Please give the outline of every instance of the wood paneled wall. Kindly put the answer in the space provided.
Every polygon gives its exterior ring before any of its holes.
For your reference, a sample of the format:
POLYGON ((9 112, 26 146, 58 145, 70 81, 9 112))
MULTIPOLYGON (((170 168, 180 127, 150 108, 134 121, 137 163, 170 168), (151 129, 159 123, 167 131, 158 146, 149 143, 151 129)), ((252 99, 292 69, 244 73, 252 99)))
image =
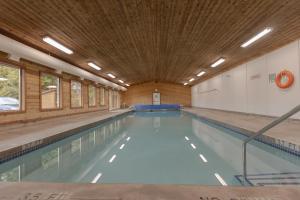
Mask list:
MULTIPOLYGON (((8 112, 4 113, 5 112, 0 113, 0 124, 4 124, 16 122, 23 122, 32 121, 54 117, 59 116, 69 115, 103 110, 108 110, 108 100, 107 96, 108 92, 106 90, 105 106, 100 106, 100 85, 96 91, 96 107, 88 107, 88 84, 94 84, 86 80, 82 82, 83 108, 71 108, 70 95, 70 80, 79 80, 79 78, 68 74, 57 74, 61 77, 62 91, 62 108, 55 110, 40 110, 40 72, 49 72, 56 73, 49 68, 38 65, 24 60, 22 60, 18 63, 13 64, 17 66, 22 66, 24 69, 24 75, 25 105, 25 110, 23 111, 12 113, 8 112)), ((7 60, 6 55, 0 52, 0 61, 5 63, 7 60)))
POLYGON ((122 105, 126 104, 130 106, 136 104, 152 104, 152 93, 156 91, 160 92, 161 98, 161 103, 164 104, 180 104, 186 106, 190 106, 191 104, 191 88, 188 86, 178 85, 180 84, 162 83, 161 83, 150 82, 146 83, 135 85, 130 86, 126 92, 122 92, 122 105))

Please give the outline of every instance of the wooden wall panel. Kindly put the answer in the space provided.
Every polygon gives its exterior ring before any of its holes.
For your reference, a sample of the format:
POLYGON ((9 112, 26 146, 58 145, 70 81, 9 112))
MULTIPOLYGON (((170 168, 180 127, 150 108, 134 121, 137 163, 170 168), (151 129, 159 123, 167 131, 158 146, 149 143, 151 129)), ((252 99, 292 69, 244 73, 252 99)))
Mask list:
POLYGON ((130 86, 126 92, 122 92, 122 105, 125 104, 130 106, 136 104, 152 104, 152 93, 156 91, 161 93, 161 103, 164 104, 180 104, 186 106, 190 106, 191 104, 191 88, 177 84, 166 83, 162 83, 148 82, 150 83, 146 83, 130 86))
MULTIPOLYGON (((108 101, 106 97, 105 102, 105 106, 100 106, 100 99, 99 95, 100 87, 97 87, 96 98, 96 107, 88 107, 88 96, 87 89, 90 82, 86 81, 82 81, 83 107, 81 108, 71 108, 70 101, 70 79, 78 80, 78 78, 68 74, 61 74, 62 92, 62 109, 57 110, 45 111, 40 110, 40 72, 53 72, 49 68, 38 65, 27 61, 21 60, 19 64, 23 66, 25 71, 24 75, 25 83, 25 111, 21 112, 13 113, 8 113, 0 112, 0 124, 4 124, 16 122, 23 122, 39 120, 59 116, 68 115, 104 110, 108 110, 108 101)), ((0 60, 5 59, 5 55, 0 54, 0 60)))

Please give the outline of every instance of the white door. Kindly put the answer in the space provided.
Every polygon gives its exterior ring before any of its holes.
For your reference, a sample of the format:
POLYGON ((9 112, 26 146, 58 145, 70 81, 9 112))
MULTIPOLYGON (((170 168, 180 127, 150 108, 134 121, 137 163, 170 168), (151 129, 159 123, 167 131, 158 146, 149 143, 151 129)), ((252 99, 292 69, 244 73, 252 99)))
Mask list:
POLYGON ((158 92, 154 92, 153 95, 153 105, 160 105, 160 93, 158 92))

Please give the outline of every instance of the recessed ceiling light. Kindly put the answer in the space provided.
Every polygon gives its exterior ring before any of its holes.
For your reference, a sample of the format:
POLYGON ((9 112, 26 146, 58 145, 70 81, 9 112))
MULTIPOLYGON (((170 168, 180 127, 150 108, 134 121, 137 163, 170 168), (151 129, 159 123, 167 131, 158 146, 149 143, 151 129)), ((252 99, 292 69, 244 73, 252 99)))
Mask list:
POLYGON ((226 60, 223 58, 221 58, 216 61, 216 62, 211 65, 211 67, 214 67, 212 68, 216 67, 224 62, 226 60))
POLYGON ((108 73, 107 75, 112 78, 116 78, 116 76, 112 75, 114 74, 108 73))
POLYGON ((121 83, 124 83, 124 81, 122 80, 117 80, 121 83))
POLYGON ((68 54, 73 54, 73 51, 68 48, 64 46, 58 42, 47 36, 48 37, 44 37, 43 40, 45 42, 51 45, 64 52, 68 54))
POLYGON ((272 28, 268 27, 269 28, 266 28, 262 31, 250 39, 246 42, 241 45, 241 47, 245 48, 247 47, 256 41, 272 31, 272 28))
POLYGON ((188 81, 191 82, 195 80, 196 79, 192 78, 188 81))
POLYGON ((88 65, 93 68, 97 70, 101 70, 101 67, 100 67, 95 64, 91 62, 89 62, 88 65))
POLYGON ((124 84, 128 87, 131 85, 128 84, 124 84))
POLYGON ((182 85, 187 85, 189 83, 185 83, 182 85))
POLYGON ((196 75, 199 77, 205 74, 207 72, 204 71, 202 71, 196 75))

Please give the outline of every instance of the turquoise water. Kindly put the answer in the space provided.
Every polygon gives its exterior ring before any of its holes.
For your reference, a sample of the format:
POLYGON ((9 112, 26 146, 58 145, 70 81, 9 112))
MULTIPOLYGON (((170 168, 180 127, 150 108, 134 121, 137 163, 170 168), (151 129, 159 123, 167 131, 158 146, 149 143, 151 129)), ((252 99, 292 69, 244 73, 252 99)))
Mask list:
MULTIPOLYGON (((175 184, 191 184, 220 185, 225 183, 229 185, 241 185, 235 176, 242 174, 242 142, 245 137, 239 134, 205 123, 189 114, 182 112, 138 112, 125 115, 114 119, 55 143, 7 162, 0 165, 0 181, 34 181, 57 182, 114 183, 175 184)), ((300 162, 299 158, 259 142, 251 142, 248 149, 248 174, 269 173, 300 172, 300 162)))

